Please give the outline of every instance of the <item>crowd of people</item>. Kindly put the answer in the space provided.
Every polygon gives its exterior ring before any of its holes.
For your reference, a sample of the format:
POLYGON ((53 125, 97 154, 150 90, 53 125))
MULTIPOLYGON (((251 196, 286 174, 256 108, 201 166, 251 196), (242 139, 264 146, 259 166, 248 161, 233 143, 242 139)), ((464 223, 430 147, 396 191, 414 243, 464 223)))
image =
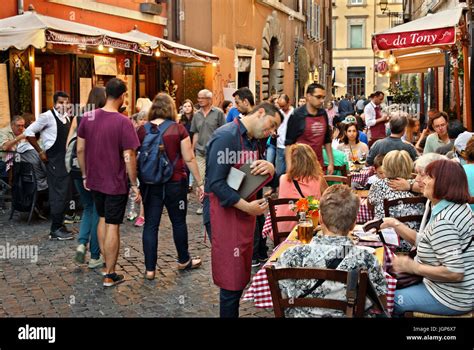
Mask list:
MULTIPOLYGON (((395 313, 433 310, 440 314, 455 315, 471 311, 474 286, 473 204, 474 188, 474 135, 442 111, 429 110, 427 123, 402 111, 384 109, 385 94, 380 91, 354 101, 350 94, 339 100, 330 101, 325 86, 311 83, 294 107, 288 94, 272 95, 268 101, 257 103, 250 88, 238 88, 233 95, 234 101, 223 101, 220 107, 214 106, 212 92, 205 89, 197 93, 197 105, 189 98, 178 108, 169 94, 159 93, 151 100, 144 96, 137 101, 136 113, 130 118, 120 112, 128 89, 123 81, 113 78, 104 87, 93 87, 86 106, 75 116, 69 108, 69 95, 64 92, 55 92, 53 109, 42 114, 25 129, 26 117, 16 116, 7 128, 0 130, 3 172, 10 166, 9 154, 21 154, 21 160, 32 164, 36 175, 38 190, 48 194, 51 220, 50 239, 68 240, 74 237, 64 223, 73 184, 80 197, 83 208, 75 259, 81 265, 90 251, 89 268, 102 268, 104 287, 111 287, 123 282, 124 276, 115 271, 120 245, 120 228, 126 213, 127 203, 136 203, 140 208, 134 225, 143 227, 144 279, 154 280, 157 266, 159 228, 164 207, 171 221, 177 256, 177 270, 200 268, 202 259, 191 255, 188 245, 188 194, 195 186, 200 204, 196 214, 201 215, 211 243, 212 273, 213 281, 220 289, 220 317, 238 317, 240 299, 250 279, 252 268, 263 265, 268 259, 268 244, 262 233, 269 196, 275 195, 281 198, 299 198, 313 196, 320 201, 320 221, 324 237, 315 237, 308 246, 290 248, 280 258, 276 267, 328 267, 329 256, 339 250, 349 248, 338 269, 345 270, 356 267, 367 270, 378 295, 387 294, 387 288, 381 267, 372 254, 357 248, 347 236, 354 227, 360 200, 347 185, 328 185, 323 175, 342 174, 334 167, 349 167, 356 162, 376 167, 368 197, 376 218, 383 219, 383 227, 392 227, 401 238, 401 252, 418 249, 414 261, 405 256, 396 257, 393 264, 397 271, 415 273, 423 277, 423 281, 414 286, 397 291, 395 313), (269 178, 249 198, 243 198, 227 182, 228 174, 250 162, 253 175, 265 175, 269 178), (386 218, 383 201, 421 195, 427 198, 426 204, 401 204, 393 208, 386 218), (72 140, 76 140, 77 165, 68 168, 67 151, 72 140), (401 223, 393 217, 423 215, 423 222, 401 223), (245 155, 222 160, 221 153, 245 155)), ((289 297, 296 296, 306 289, 306 283, 288 281, 280 285, 289 297)), ((338 284, 326 284, 324 289, 315 289, 313 296, 337 295, 345 298, 338 284)), ((288 316, 321 316, 321 310, 293 309, 288 316)), ((289 209, 282 207, 280 212, 290 214, 289 209)))

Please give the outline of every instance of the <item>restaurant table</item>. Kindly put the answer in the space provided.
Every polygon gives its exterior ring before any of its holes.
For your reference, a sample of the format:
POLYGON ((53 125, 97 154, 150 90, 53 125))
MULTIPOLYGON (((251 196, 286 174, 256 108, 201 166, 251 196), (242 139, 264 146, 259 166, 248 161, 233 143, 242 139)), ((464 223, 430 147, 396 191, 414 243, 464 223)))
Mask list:
MULTIPOLYGON (((265 267, 273 265, 284 251, 293 246, 302 245, 300 241, 297 240, 297 236, 296 226, 284 242, 283 242, 274 249, 271 256, 263 267, 253 276, 251 284, 244 296, 242 301, 253 301, 257 308, 273 308, 270 288, 267 277, 265 267)), ((386 270, 391 264, 392 258, 394 254, 392 247, 385 246, 380 242, 360 242, 356 245, 378 247, 375 253, 376 257, 383 269, 388 288, 386 297, 387 301, 387 310, 391 315, 394 305, 394 296, 397 280, 387 273, 386 270)))
MULTIPOLYGON (((363 224, 374 219, 374 213, 369 209, 367 197, 369 190, 354 190, 361 199, 359 210, 357 215, 356 222, 358 224, 363 224)), ((262 231, 262 237, 269 237, 267 236, 273 237, 271 217, 269 212, 266 217, 264 225, 262 231)))

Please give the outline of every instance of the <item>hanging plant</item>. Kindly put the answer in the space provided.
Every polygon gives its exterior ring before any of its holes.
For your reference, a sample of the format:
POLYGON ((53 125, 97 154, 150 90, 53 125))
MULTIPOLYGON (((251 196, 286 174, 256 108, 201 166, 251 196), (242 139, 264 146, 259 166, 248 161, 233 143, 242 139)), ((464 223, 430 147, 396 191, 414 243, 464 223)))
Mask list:
POLYGON ((410 104, 414 102, 418 91, 415 87, 390 86, 388 89, 389 93, 393 95, 393 102, 397 104, 410 104))
POLYGON ((18 79, 18 89, 19 113, 21 114, 25 112, 31 112, 31 77, 30 72, 23 67, 19 67, 16 72, 18 79))

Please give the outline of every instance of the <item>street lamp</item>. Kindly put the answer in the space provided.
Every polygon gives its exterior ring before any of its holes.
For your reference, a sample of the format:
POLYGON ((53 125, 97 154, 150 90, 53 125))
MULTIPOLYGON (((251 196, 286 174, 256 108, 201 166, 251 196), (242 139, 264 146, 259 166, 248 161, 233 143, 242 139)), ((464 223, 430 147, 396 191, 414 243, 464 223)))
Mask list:
POLYGON ((379 2, 380 8, 381 10, 384 15, 388 8, 388 0, 380 0, 380 4, 379 2))

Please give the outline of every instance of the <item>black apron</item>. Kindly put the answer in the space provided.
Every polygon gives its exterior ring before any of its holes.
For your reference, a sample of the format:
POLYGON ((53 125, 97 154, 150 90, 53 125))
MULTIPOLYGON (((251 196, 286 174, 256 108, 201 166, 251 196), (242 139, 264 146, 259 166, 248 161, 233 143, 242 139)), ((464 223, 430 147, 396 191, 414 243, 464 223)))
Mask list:
POLYGON ((55 119, 57 127, 57 135, 56 140, 52 147, 45 151, 48 158, 47 166, 48 170, 52 174, 57 177, 63 177, 68 175, 65 165, 66 145, 68 135, 71 123, 68 120, 64 125, 58 118, 54 109, 51 109, 51 113, 52 113, 55 119))

